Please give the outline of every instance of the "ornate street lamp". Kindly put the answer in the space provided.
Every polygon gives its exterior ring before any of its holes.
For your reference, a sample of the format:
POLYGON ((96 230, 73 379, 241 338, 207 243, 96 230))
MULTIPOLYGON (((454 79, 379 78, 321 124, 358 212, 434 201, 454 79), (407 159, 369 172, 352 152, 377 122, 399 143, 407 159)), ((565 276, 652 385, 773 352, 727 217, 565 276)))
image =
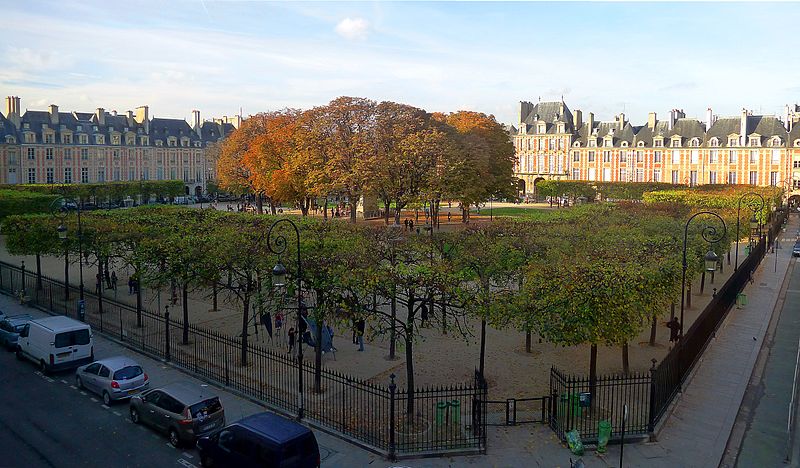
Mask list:
MULTIPOLYGON (((701 211, 691 216, 687 221, 685 227, 683 247, 682 274, 681 300, 680 319, 680 333, 681 343, 683 343, 684 316, 686 293, 686 273, 688 265, 687 260, 688 230, 691 223, 697 216, 704 215, 709 215, 718 219, 723 227, 719 233, 716 226, 710 225, 704 226, 701 232, 702 238, 711 245, 721 240, 725 235, 727 231, 724 220, 716 213, 708 211, 701 211)), ((704 259, 705 267, 706 271, 711 272, 715 271, 719 258, 710 248, 704 259)))
MULTIPOLYGON (((294 230, 296 237, 296 266, 297 270, 296 279, 297 283, 296 287, 297 299, 297 326, 298 332, 303 319, 302 314, 302 268, 300 252, 300 235, 299 230, 296 224, 288 218, 281 218, 274 222, 270 227, 267 234, 267 242, 269 250, 280 257, 287 250, 287 238, 280 234, 276 235, 274 241, 272 239, 272 234, 275 227, 281 223, 288 223, 294 230)), ((298 414, 297 419, 302 420, 304 413, 303 382, 303 358, 302 335, 298 340, 298 414)), ((273 284, 276 287, 282 287, 286 286, 287 270, 280 261, 272 268, 273 284)))
POLYGON ((753 214, 750 220, 750 236, 749 236, 751 247, 752 248, 753 235, 756 234, 760 237, 760 223, 755 214, 762 211, 765 205, 764 197, 760 194, 755 192, 749 192, 742 195, 739 199, 737 205, 736 236, 736 246, 734 271, 738 271, 738 253, 740 236, 739 238, 740 215, 741 206, 744 199, 749 196, 758 197, 750 200, 747 205, 753 212, 753 214))

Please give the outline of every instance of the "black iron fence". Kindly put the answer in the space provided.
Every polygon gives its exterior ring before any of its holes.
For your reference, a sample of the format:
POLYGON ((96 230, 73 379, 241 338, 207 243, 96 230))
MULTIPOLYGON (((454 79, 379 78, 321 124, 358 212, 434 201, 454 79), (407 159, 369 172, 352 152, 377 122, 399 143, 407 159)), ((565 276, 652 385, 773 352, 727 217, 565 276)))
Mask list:
POLYGON ((509 398, 505 400, 490 400, 486 402, 487 406, 487 425, 492 426, 512 426, 520 424, 537 423, 547 424, 550 419, 550 396, 542 396, 544 397, 520 398, 509 398))
MULTIPOLYGON (((303 406, 307 422, 391 458, 407 456, 486 453, 485 427, 486 387, 479 379, 467 384, 432 388, 398 389, 393 380, 384 384, 363 380, 321 368, 318 389, 315 382, 315 369, 309 361, 303 367, 303 406)), ((144 310, 84 291, 84 320, 99 332, 124 342, 128 345, 260 401, 276 411, 295 417, 300 407, 297 359, 288 353, 279 352, 251 342, 246 349, 246 365, 242 365, 242 338, 181 322, 179 308, 173 308, 170 315, 144 310)), ((0 289, 23 302, 50 312, 79 318, 79 289, 71 285, 66 301, 64 283, 0 261, 0 289)))

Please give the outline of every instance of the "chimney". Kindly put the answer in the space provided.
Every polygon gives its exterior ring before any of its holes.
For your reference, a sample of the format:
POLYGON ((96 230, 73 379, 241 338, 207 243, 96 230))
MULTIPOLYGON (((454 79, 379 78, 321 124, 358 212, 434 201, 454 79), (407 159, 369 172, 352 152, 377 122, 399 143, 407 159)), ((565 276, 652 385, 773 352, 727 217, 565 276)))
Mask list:
POLYGON ((591 135, 591 134, 593 130, 594 116, 592 112, 589 112, 587 118, 586 124, 588 128, 588 132, 587 135, 591 135))
POLYGON ((624 127, 625 123, 625 115, 624 113, 620 113, 618 117, 618 127, 621 131, 624 127))
POLYGON ((578 130, 582 124, 582 113, 581 111, 576 109, 573 114, 573 126, 575 130, 578 130))
POLYGON ((5 101, 6 105, 5 115, 7 119, 8 118, 14 113, 14 101, 12 96, 7 96, 5 101))
POLYGON ((711 126, 712 126, 714 121, 713 116, 713 112, 711 108, 707 108, 706 119, 706 131, 710 130, 711 126))
POLYGON ((150 124, 149 115, 149 106, 141 106, 136 108, 135 113, 135 121, 139 124, 144 126, 144 130, 145 134, 149 134, 149 122, 150 124))
POLYGON ((533 104, 529 102, 524 101, 520 101, 519 123, 521 123, 525 120, 532 110, 533 108, 533 104))
POLYGON ((57 105, 50 105, 49 107, 49 111, 51 123, 54 126, 59 124, 59 110, 57 105))
POLYGON ((200 110, 194 110, 192 111, 193 121, 193 128, 199 137, 202 137, 201 132, 200 110))
POLYGON ((111 113, 113 116, 117 116, 117 112, 116 110, 112 110, 111 113))
POLYGON ((790 108, 788 104, 785 106, 784 117, 784 121, 785 127, 787 131, 791 131, 791 127, 790 120, 791 119, 790 114, 790 108))
POLYGON ((668 124, 668 130, 672 130, 674 126, 676 120, 676 116, 678 112, 677 109, 672 109, 670 112, 668 124))
POLYGON ((746 143, 747 131, 747 118, 748 114, 747 109, 743 108, 741 113, 740 130, 740 145, 745 147, 746 143))
POLYGON ((235 120, 233 124, 236 129, 240 128, 243 120, 241 114, 237 115, 235 120))
POLYGON ((651 112, 649 113, 648 114, 647 125, 650 130, 654 130, 656 125, 657 119, 657 115, 655 112, 651 112))
POLYGON ((135 121, 133 117, 133 112, 129 110, 126 113, 126 115, 128 127, 134 127, 135 121))
POLYGON ((103 126, 105 125, 105 112, 103 108, 97 108, 96 113, 97 121, 98 125, 103 126))

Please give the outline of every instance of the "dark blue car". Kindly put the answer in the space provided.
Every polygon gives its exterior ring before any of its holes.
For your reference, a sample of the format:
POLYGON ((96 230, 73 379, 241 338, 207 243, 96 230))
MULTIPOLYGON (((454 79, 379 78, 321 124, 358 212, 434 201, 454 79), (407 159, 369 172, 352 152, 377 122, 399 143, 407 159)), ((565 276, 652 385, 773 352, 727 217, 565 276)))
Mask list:
POLYGON ((20 315, 7 316, 0 320, 0 345, 11 351, 16 351, 17 347, 17 342, 19 337, 19 333, 29 321, 33 319, 31 315, 25 314, 20 315))
POLYGON ((197 443, 202 466, 206 467, 279 468, 316 468, 320 466, 320 455, 316 438, 311 430, 300 424, 272 413, 265 412, 250 416, 228 426, 212 435, 200 438, 197 443))

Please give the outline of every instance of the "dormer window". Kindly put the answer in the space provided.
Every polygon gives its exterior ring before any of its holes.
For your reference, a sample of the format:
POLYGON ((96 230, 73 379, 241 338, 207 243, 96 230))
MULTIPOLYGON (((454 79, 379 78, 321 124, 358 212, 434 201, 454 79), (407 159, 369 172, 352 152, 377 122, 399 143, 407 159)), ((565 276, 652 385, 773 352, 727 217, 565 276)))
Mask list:
POLYGON ((622 147, 628 147, 628 142, 626 141, 622 141, 621 144, 622 147))
POLYGON ((156 139, 158 140, 155 140, 155 144, 158 148, 159 147, 163 146, 163 142, 164 141, 156 139))
POLYGON ((145 136, 141 136, 140 139, 140 144, 143 146, 147 146, 149 143, 149 137, 145 136))
POLYGON ((112 135, 112 144, 117 145, 121 144, 120 143, 120 138, 118 135, 114 135, 113 137, 112 135))
POLYGON ((76 130, 80 132, 81 130, 82 132, 82 125, 77 125, 76 130))
POLYGON ((800 147, 800 139, 798 139, 794 141, 794 146, 796 147, 800 147))
POLYGON ((565 127, 563 123, 559 123, 558 126, 558 132, 560 133, 564 133, 565 131, 565 127))
POLYGON ((750 138, 749 136, 749 146, 755 147, 756 146, 760 146, 760 137, 755 137, 751 136, 750 138))
POLYGON ((546 129, 546 125, 544 124, 539 124, 538 127, 537 132, 540 133, 545 133, 546 129))
POLYGON ((640 141, 638 142, 637 143, 637 147, 643 147, 645 146, 645 142, 644 141, 640 141))
POLYGON ((697 138, 692 138, 689 142, 689 146, 692 147, 698 147, 699 145, 699 139, 697 138))
POLYGON ((135 137, 131 136, 127 136, 125 141, 127 146, 131 146, 135 145, 135 137))
POLYGON ((589 147, 596 147, 597 143, 595 139, 594 138, 590 138, 592 139, 589 139, 588 144, 589 147))
POLYGON ((719 145, 719 139, 715 137, 714 137, 709 140, 709 146, 714 147, 718 147, 719 145))
POLYGON ((93 131, 96 132, 98 131, 98 126, 93 126, 93 131))
POLYGON ((654 147, 663 147, 663 137, 658 137, 654 139, 654 147))
POLYGON ((581 145, 579 141, 577 141, 573 143, 573 147, 580 147, 581 145))
POLYGON ((195 143, 195 147, 199 147, 197 148, 201 147, 201 143, 200 141, 196 141, 195 143))
POLYGON ((24 129, 28 129, 30 128, 30 124, 28 123, 23 123, 23 127, 24 129))
POLYGON ((137 134, 141 135, 142 133, 143 135, 143 130, 144 129, 141 128, 137 129, 137 134))
POLYGON ((738 137, 732 136, 728 138, 728 146, 738 146, 738 137))
POLYGON ((771 146, 776 147, 782 146, 782 142, 781 138, 776 136, 771 139, 771 146))
POLYGON ((15 138, 16 137, 9 135, 5 137, 6 143, 11 144, 15 143, 15 138))
POLYGON ((96 144, 105 144, 105 140, 104 135, 96 135, 96 144))
POLYGON ((671 147, 681 147, 681 138, 678 136, 671 138, 671 147))
POLYGON ((79 143, 82 144, 88 144, 88 135, 84 134, 80 134, 82 135, 79 135, 79 143))

